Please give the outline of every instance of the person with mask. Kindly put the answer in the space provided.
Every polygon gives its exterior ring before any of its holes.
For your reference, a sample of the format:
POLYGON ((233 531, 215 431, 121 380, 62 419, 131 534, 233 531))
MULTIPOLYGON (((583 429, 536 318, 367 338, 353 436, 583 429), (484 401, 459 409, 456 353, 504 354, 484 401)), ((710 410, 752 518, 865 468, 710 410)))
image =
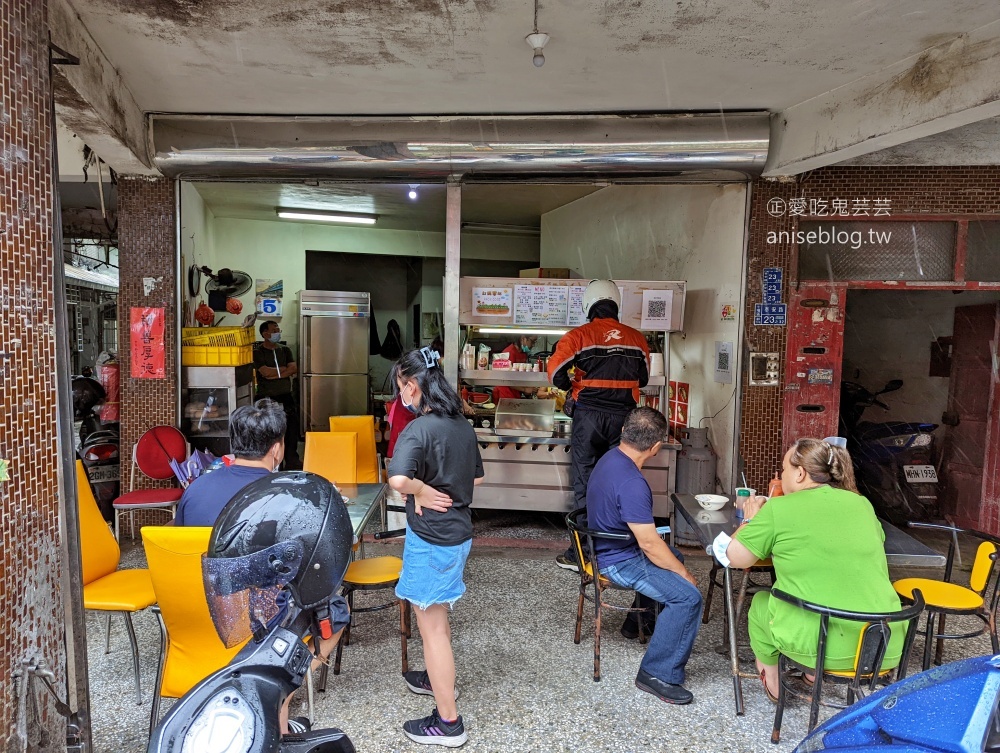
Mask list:
POLYGON ((281 330, 277 323, 272 320, 261 322, 259 330, 264 342, 255 344, 253 355, 254 359, 253 363, 257 378, 256 393, 258 397, 267 397, 281 404, 284 409, 286 420, 284 443, 285 470, 301 470, 302 464, 298 453, 299 431, 298 410, 294 396, 294 377, 298 372, 292 351, 288 346, 281 344, 281 330))
MULTIPOLYGON (((531 335, 522 335, 518 340, 510 344, 501 352, 509 354, 511 364, 527 363, 528 355, 537 342, 538 337, 531 335)), ((523 388, 516 388, 504 386, 493 387, 492 396, 494 403, 498 403, 500 399, 505 398, 519 399, 530 396, 536 393, 536 388, 527 387, 523 388)))
POLYGON ((474 487, 483 481, 484 471, 475 432, 462 415, 461 400, 440 369, 440 353, 429 348, 405 352, 393 368, 392 380, 402 407, 418 416, 401 432, 388 468, 388 484, 406 498, 406 532, 402 568, 395 594, 413 605, 424 649, 426 671, 411 671, 403 674, 408 688, 415 693, 433 696, 437 705, 429 716, 404 722, 403 733, 416 743, 457 747, 467 742, 467 734, 456 704, 454 655, 452 650, 449 611, 465 592, 464 571, 473 536, 471 508, 474 487))
MULTIPOLYGON (((571 433, 571 480, 574 496, 573 509, 584 509, 587 504, 587 487, 593 467, 607 451, 618 444, 626 417, 638 404, 640 388, 646 386, 649 376, 649 347, 641 332, 618 321, 622 295, 613 280, 592 280, 585 290, 582 303, 589 322, 570 331, 559 340, 547 367, 548 375, 554 386, 570 392, 565 410, 573 418, 571 433), (574 368, 572 379, 568 373, 574 368)), ((576 571, 580 570, 572 543, 556 560, 558 567, 576 571)))

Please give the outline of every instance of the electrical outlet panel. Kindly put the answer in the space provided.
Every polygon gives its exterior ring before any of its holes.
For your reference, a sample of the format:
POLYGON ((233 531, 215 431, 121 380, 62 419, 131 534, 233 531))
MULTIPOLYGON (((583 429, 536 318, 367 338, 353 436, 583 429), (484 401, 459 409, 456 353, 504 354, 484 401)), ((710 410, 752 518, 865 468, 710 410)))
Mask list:
POLYGON ((780 355, 776 352, 751 352, 750 357, 750 363, 749 386, 778 386, 780 377, 780 355))

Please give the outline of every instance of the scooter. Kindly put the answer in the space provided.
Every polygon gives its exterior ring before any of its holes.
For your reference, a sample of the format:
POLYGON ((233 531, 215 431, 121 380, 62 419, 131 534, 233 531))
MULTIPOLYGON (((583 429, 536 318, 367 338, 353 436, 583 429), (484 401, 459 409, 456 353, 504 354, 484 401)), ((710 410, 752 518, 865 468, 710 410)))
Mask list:
POLYGON ((998 699, 1000 695, 1000 656, 986 656, 963 660, 936 667, 888 686, 845 709, 813 730, 795 749, 795 753, 816 753, 820 751, 838 751, 848 753, 877 750, 887 753, 926 753, 946 751, 957 753, 986 753, 1000 750, 1000 720, 998 716, 998 699))
POLYGON ((313 730, 299 734, 281 735, 277 712, 285 698, 302 684, 314 657, 302 639, 310 629, 311 617, 300 611, 285 628, 277 623, 263 638, 251 640, 227 666, 207 677, 181 698, 159 722, 150 737, 146 753, 355 753, 355 746, 344 732, 334 728, 313 730))
POLYGON ((106 393, 99 381, 87 376, 73 376, 71 384, 75 419, 81 422, 79 435, 80 441, 78 455, 82 461, 96 500, 105 519, 110 521, 113 516, 113 503, 120 493, 120 473, 118 424, 102 424, 95 410, 106 398, 106 393))
POLYGON ((861 420, 864 411, 873 405, 888 411, 889 406, 879 399, 881 395, 898 390, 903 386, 903 380, 892 380, 877 392, 872 392, 859 384, 847 381, 841 382, 840 413, 840 432, 848 441, 848 450, 852 457, 858 489, 872 504, 879 516, 896 525, 905 525, 910 521, 928 520, 938 515, 938 478, 936 469, 933 432, 937 424, 893 421, 878 423, 861 420))

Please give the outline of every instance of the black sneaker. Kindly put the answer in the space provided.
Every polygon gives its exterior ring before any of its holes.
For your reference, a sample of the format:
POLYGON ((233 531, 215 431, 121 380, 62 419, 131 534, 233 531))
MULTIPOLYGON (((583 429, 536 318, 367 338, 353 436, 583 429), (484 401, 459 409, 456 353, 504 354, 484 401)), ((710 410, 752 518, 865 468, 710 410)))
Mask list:
MULTIPOLYGON (((404 680, 411 691, 418 694, 433 696, 433 690, 429 680, 428 672, 424 671, 409 671, 403 674, 404 680)), ((456 686, 454 698, 457 700, 459 696, 458 688, 456 686)))
POLYGON ((298 717, 290 718, 287 723, 289 735, 301 735, 311 730, 311 723, 308 718, 300 716, 298 717))
POLYGON ((579 572, 579 566, 575 557, 570 557, 565 554, 561 554, 556 557, 556 563, 558 567, 575 572, 579 572))
POLYGON ((640 669, 635 681, 635 685, 638 689, 651 694, 668 703, 682 705, 690 703, 693 699, 693 694, 682 686, 665 682, 640 669))
POLYGON ((454 723, 448 724, 441 720, 438 710, 434 708, 430 716, 421 719, 411 720, 404 723, 403 728, 404 734, 413 741, 421 744, 438 745, 449 747, 460 747, 468 740, 461 715, 454 723))

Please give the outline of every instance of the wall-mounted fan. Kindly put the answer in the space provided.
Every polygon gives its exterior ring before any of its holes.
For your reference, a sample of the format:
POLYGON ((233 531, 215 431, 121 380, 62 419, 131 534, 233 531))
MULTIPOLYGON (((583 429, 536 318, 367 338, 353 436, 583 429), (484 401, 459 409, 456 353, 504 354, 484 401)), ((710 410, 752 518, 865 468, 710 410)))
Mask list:
POLYGON ((208 293, 217 293, 227 297, 238 297, 248 292, 253 285, 253 280, 250 275, 243 271, 226 268, 219 269, 217 273, 213 274, 204 267, 202 270, 211 278, 205 283, 205 288, 208 293))

